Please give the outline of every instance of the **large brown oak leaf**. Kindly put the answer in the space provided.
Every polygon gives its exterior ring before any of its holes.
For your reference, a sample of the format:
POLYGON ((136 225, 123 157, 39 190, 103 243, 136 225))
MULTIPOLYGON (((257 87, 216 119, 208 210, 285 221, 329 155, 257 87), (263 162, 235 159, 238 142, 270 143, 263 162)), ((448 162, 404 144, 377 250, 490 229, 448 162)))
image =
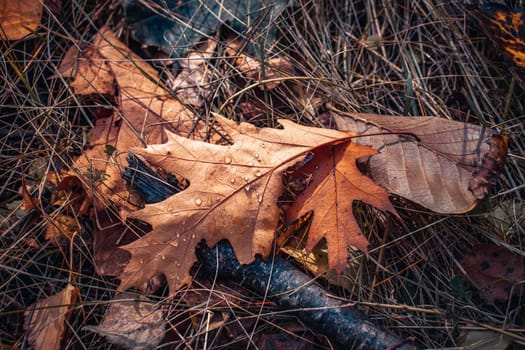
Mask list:
MULTIPOLYGON (((345 176, 358 178, 355 186, 362 187, 363 177, 356 168, 356 157, 371 155, 371 147, 355 145, 349 142, 355 133, 301 126, 289 121, 279 121, 284 129, 258 128, 246 123, 237 123, 217 116, 217 120, 232 139, 233 145, 216 145, 189 139, 173 134, 168 134, 168 143, 149 146, 145 149, 137 148, 132 151, 142 156, 152 165, 188 179, 191 183, 187 189, 157 204, 147 205, 144 209, 131 214, 130 217, 150 223, 153 230, 142 238, 122 247, 130 253, 131 257, 123 272, 118 276, 121 281, 120 290, 146 283, 152 276, 165 275, 172 293, 191 280, 189 270, 196 260, 194 252, 195 245, 204 238, 210 247, 223 239, 229 239, 241 264, 252 262, 256 253, 266 257, 271 251, 274 234, 280 215, 277 200, 283 191, 282 173, 310 152, 319 155, 316 159, 327 172, 315 176, 331 176, 336 168, 345 176), (325 148, 335 151, 335 156, 325 154, 325 148), (341 164, 334 169, 334 162, 341 164)), ((314 210, 319 210, 322 216, 334 206, 330 199, 335 199, 338 206, 350 205, 345 209, 339 208, 336 215, 352 216, 351 205, 354 188, 346 183, 347 178, 336 177, 336 184, 318 189, 326 201, 318 203, 314 210), (339 195, 334 195, 333 191, 339 191, 339 195)), ((388 202, 388 193, 368 181, 372 193, 381 192, 382 200, 388 202)), ((336 267, 340 267, 346 256, 339 247, 334 253, 337 260, 336 267)), ((330 230, 355 230, 356 224, 345 227, 330 225, 330 230)), ((338 243, 341 247, 353 241, 345 238, 338 243)), ((382 203, 379 207, 393 210, 389 204, 382 203)), ((334 233, 334 237, 339 238, 348 231, 334 233)), ((366 244, 360 239, 359 247, 366 250, 366 244)))

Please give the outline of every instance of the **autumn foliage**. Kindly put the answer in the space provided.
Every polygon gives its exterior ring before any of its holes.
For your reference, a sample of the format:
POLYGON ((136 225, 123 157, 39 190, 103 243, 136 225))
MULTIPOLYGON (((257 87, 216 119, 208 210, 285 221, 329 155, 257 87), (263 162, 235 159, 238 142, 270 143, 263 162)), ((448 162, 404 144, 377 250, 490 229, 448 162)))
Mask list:
MULTIPOLYGON (((154 278, 165 277, 172 293, 191 281, 189 270, 196 261, 193 247, 203 239, 211 247, 224 238, 230 241, 240 262, 249 264, 257 254, 267 257, 272 251, 275 232, 282 214, 277 202, 283 191, 283 174, 293 167, 310 178, 308 185, 292 204, 286 207, 284 221, 289 224, 309 213, 314 213, 305 247, 310 251, 324 238, 328 249, 328 266, 339 274, 345 270, 350 245, 366 253, 369 243, 352 214, 353 201, 361 201, 384 211, 397 214, 389 200, 387 189, 436 211, 454 213, 470 210, 478 200, 468 189, 471 174, 481 163, 478 154, 488 153, 491 132, 485 132, 478 126, 429 117, 408 119, 400 117, 345 113, 331 106, 332 116, 342 131, 302 126, 287 120, 279 121, 283 129, 261 128, 245 123, 239 124, 216 114, 206 127, 181 100, 185 100, 197 107, 203 103, 202 97, 208 94, 205 57, 212 55, 215 45, 205 44, 194 56, 192 65, 185 65, 175 85, 189 87, 175 100, 165 88, 155 83, 158 74, 122 44, 109 29, 103 28, 86 52, 69 51, 61 67, 62 73, 73 78, 72 84, 77 94, 91 94, 95 88, 112 97, 118 91, 116 112, 97 120, 97 126, 91 131, 90 147, 74 166, 78 173, 92 175, 94 171, 103 172, 94 193, 89 180, 81 176, 86 192, 96 197, 94 216, 108 217, 100 212, 108 205, 104 198, 118 204, 122 217, 142 221, 151 225, 152 231, 137 239, 123 226, 109 236, 106 230, 95 230, 95 255, 99 272, 117 275, 121 282, 119 289, 144 288, 154 278), (128 189, 121 177, 129 150, 140 156, 152 167, 186 180, 190 184, 183 191, 159 203, 137 210, 138 201, 128 189), (358 162, 369 163, 372 179, 359 171, 358 162), (128 232, 123 240, 131 243, 117 246, 117 239, 122 242, 120 231, 128 232), (185 79, 200 77, 190 88, 185 79), (114 93, 108 86, 116 86, 114 93)), ((252 59, 237 59, 241 70, 246 61, 257 62, 252 59)), ((505 151, 492 147, 493 157, 505 151)), ((248 76, 252 70, 250 65, 245 72, 248 76)))

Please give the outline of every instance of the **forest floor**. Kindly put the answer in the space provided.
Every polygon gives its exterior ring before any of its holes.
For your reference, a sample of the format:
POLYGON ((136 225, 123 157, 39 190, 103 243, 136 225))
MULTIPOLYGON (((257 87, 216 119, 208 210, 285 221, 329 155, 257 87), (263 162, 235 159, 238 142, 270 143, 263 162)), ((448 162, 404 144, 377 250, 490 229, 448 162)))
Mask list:
MULTIPOLYGON (((483 13, 459 0, 385 1, 357 0, 329 1, 300 0, 295 8, 285 8, 271 23, 257 22, 249 26, 245 36, 246 51, 288 60, 304 79, 297 85, 282 85, 271 91, 241 85, 228 57, 217 55, 210 59, 214 80, 213 89, 196 114, 207 117, 216 112, 263 127, 275 127, 279 118, 310 126, 334 128, 334 121, 325 116, 327 103, 350 112, 403 116, 433 116, 481 125, 508 136, 508 157, 490 195, 468 214, 439 215, 394 195, 391 199, 400 217, 394 219, 362 203, 354 206, 355 215, 371 246, 368 258, 354 252, 339 282, 328 272, 317 279, 329 292, 354 304, 376 322, 400 337, 413 339, 423 348, 514 349, 525 349, 525 316, 523 292, 495 298, 486 290, 501 287, 494 276, 475 286, 460 262, 473 247, 484 247, 486 254, 500 252, 519 263, 514 267, 523 277, 525 254, 525 90, 524 37, 515 45, 514 58, 505 53, 503 31, 523 35, 525 22, 511 10, 515 3, 483 8, 483 13), (494 17, 504 28, 519 27, 509 31, 491 29, 494 17)), ((135 40, 119 2, 64 0, 59 7, 45 7, 40 27, 24 39, 1 42, 0 77, 3 88, 0 92, 0 348, 30 349, 23 315, 36 301, 56 294, 72 283, 78 288, 78 295, 66 322, 62 343, 64 348, 93 349, 117 348, 104 338, 88 329, 100 323, 120 281, 97 273, 93 253, 93 232, 98 224, 82 206, 81 192, 60 195, 57 187, 63 176, 88 147, 88 136, 98 117, 115 109, 117 97, 106 94, 76 95, 60 66, 66 52, 74 44, 84 51, 100 29, 109 26, 124 44, 154 66, 166 86, 180 70, 179 63, 159 50, 135 40)), ((196 271, 193 283, 173 296, 165 287, 143 295, 161 306, 168 322, 168 332, 161 348, 216 349, 292 347, 329 349, 337 347, 330 340, 231 280, 216 285, 196 271)), ((226 36, 225 25, 211 35, 219 47, 226 36)), ((523 285, 523 278, 508 282, 517 292, 523 285)))

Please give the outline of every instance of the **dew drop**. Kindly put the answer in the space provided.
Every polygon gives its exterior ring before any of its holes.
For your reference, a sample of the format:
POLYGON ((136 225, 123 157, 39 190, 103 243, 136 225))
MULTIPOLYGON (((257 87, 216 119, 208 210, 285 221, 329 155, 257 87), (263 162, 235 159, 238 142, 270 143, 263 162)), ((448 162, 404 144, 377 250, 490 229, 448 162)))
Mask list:
POLYGON ((226 164, 230 164, 232 162, 232 158, 228 156, 227 155, 224 159, 224 161, 226 164))
POLYGON ((250 190, 250 186, 248 185, 247 185, 244 187, 245 191, 249 191, 250 190))
POLYGON ((221 197, 217 196, 216 198, 216 202, 220 202, 221 201, 221 197))
POLYGON ((255 176, 258 177, 262 175, 261 171, 259 170, 258 169, 255 173, 255 176))
POLYGON ((187 242, 185 241, 188 239, 184 238, 182 240, 183 242, 187 242))
POLYGON ((176 238, 179 238, 180 236, 180 234, 178 232, 176 235, 176 238))
POLYGON ((193 233, 192 234, 191 238, 194 239, 196 238, 196 233, 195 232, 193 233))
POLYGON ((315 170, 319 170, 319 165, 316 165, 315 168, 315 170))
POLYGON ((261 148, 265 148, 266 146, 265 142, 264 144, 263 142, 261 145, 261 148))
POLYGON ((175 242, 171 243, 172 246, 176 248, 179 246, 179 242, 177 241, 173 241, 175 242))
POLYGON ((180 280, 180 276, 177 276, 176 279, 179 280, 180 280))
POLYGON ((258 196, 257 198, 259 203, 261 203, 263 201, 263 197, 262 196, 258 196))
POLYGON ((231 178, 230 180, 231 184, 234 184, 235 182, 235 178, 231 178))
POLYGON ((202 200, 200 198, 196 198, 198 199, 195 199, 195 203, 198 207, 199 206, 202 204, 202 200))
POLYGON ((244 179, 247 183, 249 181, 249 177, 247 174, 244 178, 244 179))
POLYGON ((166 257, 163 253, 161 256, 162 260, 165 260, 166 258, 166 257))
POLYGON ((140 259, 140 264, 143 264, 144 263, 143 259, 140 259))
POLYGON ((256 160, 257 158, 258 160, 260 156, 257 152, 255 155, 256 160))

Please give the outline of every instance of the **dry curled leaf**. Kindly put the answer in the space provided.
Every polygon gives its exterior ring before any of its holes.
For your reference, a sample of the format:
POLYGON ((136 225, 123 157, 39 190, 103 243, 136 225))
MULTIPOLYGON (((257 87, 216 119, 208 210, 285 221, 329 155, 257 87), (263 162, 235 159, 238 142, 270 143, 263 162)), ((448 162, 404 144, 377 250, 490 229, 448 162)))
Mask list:
POLYGON ((23 198, 23 202, 20 208, 22 210, 30 210, 35 208, 40 204, 40 200, 37 198, 35 198, 31 195, 30 190, 30 186, 27 185, 25 178, 25 177, 22 173, 21 184, 21 185, 19 189, 19 193, 22 197, 23 198))
POLYGON ((290 76, 294 76, 296 72, 295 68, 288 58, 282 57, 277 57, 269 59, 267 62, 261 63, 262 62, 244 53, 240 53, 241 47, 240 42, 233 40, 229 40, 228 45, 225 50, 226 54, 235 58, 235 64, 238 70, 248 79, 260 82, 264 77, 264 80, 273 80, 259 86, 261 90, 267 89, 269 90, 273 89, 280 84, 279 78, 290 76))
POLYGON ((155 349, 163 339, 165 335, 166 320, 165 320, 162 309, 157 306, 153 301, 146 297, 141 295, 134 295, 127 293, 123 293, 113 299, 106 312, 103 320, 99 326, 86 326, 82 329, 95 332, 107 338, 109 342, 127 349, 134 350, 138 350, 155 349))
POLYGON ((113 96, 115 93, 115 78, 108 63, 94 46, 90 46, 81 51, 76 45, 72 45, 65 53, 60 65, 58 73, 65 78, 74 78, 69 85, 76 94, 84 95, 97 94, 103 94, 113 96))
POLYGON ((47 228, 45 234, 45 240, 64 238, 72 238, 78 231, 80 229, 78 221, 74 218, 70 216, 62 214, 59 214, 54 217, 51 217, 48 222, 47 228))
POLYGON ((72 306, 75 301, 78 294, 78 288, 68 284, 61 292, 38 301, 29 307, 25 314, 24 329, 28 330, 28 339, 30 344, 37 350, 56 350, 61 349, 60 343, 65 329, 65 321, 72 306))
POLYGON ((367 114, 349 113, 333 110, 332 115, 339 129, 352 131, 371 136, 355 138, 356 143, 369 145, 378 150, 379 154, 372 156, 368 161, 368 169, 373 180, 391 192, 413 201, 435 212, 449 214, 467 212, 475 206, 480 197, 469 190, 470 183, 476 175, 475 171, 482 163, 483 158, 490 148, 488 142, 493 132, 480 126, 432 117, 402 117, 367 114))
POLYGON ((504 165, 507 155, 508 137, 498 135, 494 135, 485 142, 489 145, 489 150, 483 154, 482 161, 481 163, 473 173, 469 185, 469 189, 477 199, 482 199, 484 198, 489 194, 490 188, 496 184, 497 178, 504 167, 504 165))
MULTIPOLYGON (((353 166, 357 172, 355 157, 372 154, 372 150, 366 146, 357 146, 348 142, 354 133, 306 127, 285 120, 281 122, 283 129, 257 128, 245 122, 238 125, 234 122, 217 116, 217 120, 234 143, 228 146, 205 143, 170 134, 167 143, 134 150, 152 165, 188 179, 191 183, 185 190, 157 204, 147 205, 144 209, 131 214, 130 218, 142 220, 152 225, 153 231, 121 248, 131 253, 131 258, 120 277, 121 281, 120 290, 141 285, 153 276, 163 274, 166 278, 172 293, 191 280, 189 270, 196 260, 194 252, 195 245, 203 239, 211 246, 223 239, 229 239, 241 264, 251 262, 256 254, 267 256, 271 252, 274 235, 280 214, 277 201, 283 190, 282 176, 286 169, 302 159, 309 152, 317 153, 317 147, 324 145, 335 152, 335 156, 327 155, 320 147, 319 159, 331 164, 341 162, 341 168, 335 168, 346 176, 358 176, 346 168, 353 166), (351 158, 340 161, 344 155, 351 158)), ((341 200, 342 195, 353 198, 342 178, 343 185, 319 186, 318 192, 327 191, 326 196, 339 201, 341 206, 351 203, 352 199, 341 200), (340 191, 339 196, 335 196, 334 191, 340 191)), ((354 225, 346 225, 347 218, 333 229, 339 230, 333 237, 338 238, 353 234, 354 225)), ((332 267, 340 268, 347 260, 342 248, 337 247, 337 251, 329 251, 334 257, 332 267)), ((320 219, 323 223, 324 205, 333 208, 333 202, 319 203, 320 219)), ((341 242, 332 241, 332 247, 352 243, 352 239, 343 238, 341 242)), ((342 209, 335 214, 352 216, 351 208, 342 209)), ((313 240, 317 240, 327 233, 323 230, 319 233, 314 233, 313 240)), ((357 186, 369 185, 361 177, 357 177, 357 186)), ((366 250, 366 245, 361 239, 357 245, 366 250)), ((388 202, 388 196, 385 190, 382 197, 388 202)), ((375 196, 375 189, 369 189, 375 196)), ((330 164, 329 171, 335 170, 330 164)))
MULTIPOLYGON (((148 144, 165 142, 164 129, 201 139, 205 136, 204 126, 195 117, 193 112, 184 105, 186 101, 173 98, 169 90, 160 83, 159 75, 154 68, 150 66, 118 40, 114 33, 105 27, 99 31, 91 45, 80 53, 75 47, 67 53, 59 71, 64 75, 74 77, 71 85, 77 94, 83 95, 95 93, 117 97, 115 112, 96 119, 95 126, 88 135, 89 147, 73 166, 76 175, 82 178, 88 195, 86 199, 89 203, 95 198, 94 204, 97 211, 107 207, 109 198, 120 206, 123 212, 136 209, 137 199, 131 198, 121 174, 127 164, 126 159, 128 149, 132 147, 143 147, 148 144), (96 196, 92 195, 96 188, 96 196)), ((215 48, 212 44, 201 48, 200 56, 203 64, 215 48)), ((192 89, 199 89, 199 99, 201 106, 209 91, 192 83, 192 89)), ((207 81, 205 73, 197 83, 207 81)), ((187 75, 182 74, 179 79, 187 79, 187 75)), ((175 86, 179 80, 175 79, 175 86)))

